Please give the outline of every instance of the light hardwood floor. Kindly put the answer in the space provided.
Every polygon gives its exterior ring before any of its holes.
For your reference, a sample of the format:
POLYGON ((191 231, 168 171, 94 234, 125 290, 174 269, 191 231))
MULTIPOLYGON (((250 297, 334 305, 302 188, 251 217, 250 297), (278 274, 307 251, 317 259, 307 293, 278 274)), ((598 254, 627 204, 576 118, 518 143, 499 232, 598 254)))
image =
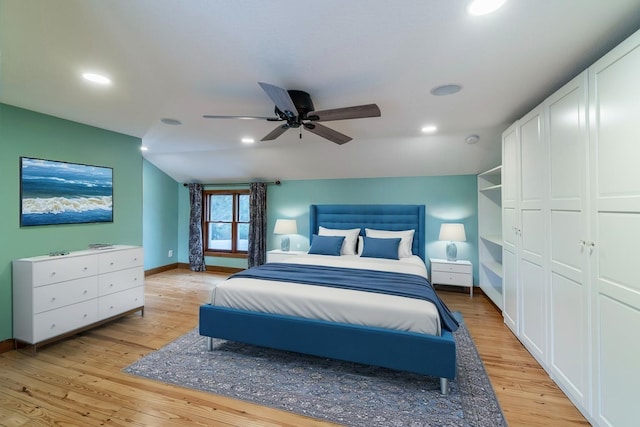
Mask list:
MULTIPOLYGON (((140 378, 122 373, 122 369, 146 354, 163 346, 197 326, 198 306, 207 299, 211 285, 227 276, 179 269, 146 277, 146 305, 144 317, 134 314, 65 340, 42 347, 35 358, 14 350, 0 355, 0 426, 47 426, 54 425, 77 426, 181 426, 187 425, 222 426, 329 426, 333 424, 231 399, 140 378)), ((499 313, 482 294, 470 298, 467 293, 439 289, 439 294, 452 310, 461 311, 480 353, 508 422, 510 426, 552 426, 589 425, 582 416, 505 326, 499 313)))

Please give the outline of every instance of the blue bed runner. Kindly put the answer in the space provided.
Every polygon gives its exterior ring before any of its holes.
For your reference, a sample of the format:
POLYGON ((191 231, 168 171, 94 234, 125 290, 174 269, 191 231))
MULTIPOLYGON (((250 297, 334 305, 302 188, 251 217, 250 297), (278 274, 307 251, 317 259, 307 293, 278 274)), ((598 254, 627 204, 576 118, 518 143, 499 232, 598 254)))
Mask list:
POLYGON ((393 295, 424 300, 432 302, 438 310, 443 328, 452 332, 458 329, 458 322, 436 293, 429 281, 422 276, 410 274, 362 269, 280 263, 269 263, 236 273, 228 278, 236 278, 240 277, 315 285, 393 295))

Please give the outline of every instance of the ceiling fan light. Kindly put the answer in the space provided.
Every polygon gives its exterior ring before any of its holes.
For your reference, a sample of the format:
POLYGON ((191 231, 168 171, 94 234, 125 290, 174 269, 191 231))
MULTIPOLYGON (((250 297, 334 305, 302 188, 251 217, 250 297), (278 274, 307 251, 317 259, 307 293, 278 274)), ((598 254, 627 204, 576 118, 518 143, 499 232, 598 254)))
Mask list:
POLYGON ((252 138, 248 137, 243 137, 241 140, 242 143, 251 144, 255 142, 256 141, 252 138))

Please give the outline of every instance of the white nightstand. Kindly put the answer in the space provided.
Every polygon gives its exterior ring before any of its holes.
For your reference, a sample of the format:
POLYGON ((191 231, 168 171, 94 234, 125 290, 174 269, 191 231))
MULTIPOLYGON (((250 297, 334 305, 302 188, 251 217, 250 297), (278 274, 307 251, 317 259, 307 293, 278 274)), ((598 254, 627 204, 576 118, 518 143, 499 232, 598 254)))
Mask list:
POLYGON ((470 296, 473 297, 473 267, 471 262, 466 260, 448 261, 444 259, 440 259, 430 258, 431 270, 431 275, 430 279, 432 284, 439 284, 466 287, 470 287, 470 296))
POLYGON ((286 259, 307 253, 304 251, 284 251, 277 249, 279 250, 272 250, 267 252, 266 261, 267 263, 274 262, 283 262, 287 260, 286 259))

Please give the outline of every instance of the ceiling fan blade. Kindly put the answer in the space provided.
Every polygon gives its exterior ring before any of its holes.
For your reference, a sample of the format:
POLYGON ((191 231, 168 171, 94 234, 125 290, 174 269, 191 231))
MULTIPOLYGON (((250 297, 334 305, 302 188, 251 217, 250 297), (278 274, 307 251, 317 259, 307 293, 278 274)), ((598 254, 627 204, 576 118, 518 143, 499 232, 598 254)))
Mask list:
POLYGON ((341 145, 349 142, 352 138, 339 132, 327 127, 317 123, 305 123, 304 126, 307 130, 315 134, 331 141, 337 144, 341 145))
POLYGON ((287 124, 282 125, 277 127, 264 137, 260 140, 262 141, 266 141, 273 140, 277 138, 290 128, 287 124))
POLYGON ((285 112, 289 112, 293 116, 298 116, 298 112, 295 105, 292 100, 288 92, 284 89, 267 83, 259 82, 259 84, 280 111, 285 112))
POLYGON ((277 117, 250 116, 237 116, 217 115, 203 115, 203 118, 220 119, 231 119, 250 120, 254 120, 254 119, 258 120, 277 121, 281 121, 281 119, 277 117))
POLYGON ((327 121, 351 119, 374 117, 380 117, 381 113, 379 107, 375 104, 364 105, 318 111, 309 112, 307 115, 307 119, 314 121, 327 121))

